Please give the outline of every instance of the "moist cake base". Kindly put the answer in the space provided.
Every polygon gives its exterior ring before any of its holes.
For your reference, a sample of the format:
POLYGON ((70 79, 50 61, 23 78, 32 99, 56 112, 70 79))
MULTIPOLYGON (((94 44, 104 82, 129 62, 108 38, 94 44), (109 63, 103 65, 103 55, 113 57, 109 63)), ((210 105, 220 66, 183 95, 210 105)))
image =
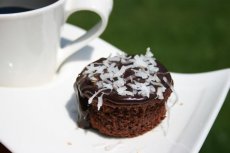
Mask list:
MULTIPOLYGON (((87 127, 82 124, 88 124, 88 128, 92 128, 97 130, 101 133, 108 136, 117 137, 134 137, 143 134, 157 126, 165 117, 166 113, 166 109, 165 105, 169 96, 172 91, 168 90, 164 93, 165 98, 164 100, 154 99, 147 100, 139 104, 132 104, 127 103, 125 104, 117 104, 112 102, 104 98, 103 105, 99 111, 97 107, 97 102, 93 102, 87 109, 81 107, 82 112, 87 116, 86 120, 78 120, 78 125, 84 128, 87 127), (85 109, 85 113, 84 110, 85 109)), ((87 103, 88 99, 80 97, 79 99, 81 104, 87 103)))

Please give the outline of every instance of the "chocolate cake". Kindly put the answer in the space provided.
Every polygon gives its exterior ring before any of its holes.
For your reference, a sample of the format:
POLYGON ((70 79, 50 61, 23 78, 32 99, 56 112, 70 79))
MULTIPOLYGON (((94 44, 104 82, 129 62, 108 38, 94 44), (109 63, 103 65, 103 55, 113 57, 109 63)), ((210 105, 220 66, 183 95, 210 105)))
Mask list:
POLYGON ((170 74, 164 66, 158 61, 154 57, 149 48, 148 47, 146 55, 140 55, 130 56, 123 54, 106 58, 102 58, 90 64, 80 73, 75 82, 74 86, 78 99, 77 103, 78 107, 78 126, 82 128, 92 128, 107 136, 120 137, 132 137, 140 135, 152 129, 160 123, 165 118, 166 112, 166 108, 165 106, 168 98, 172 92, 173 81, 170 74))

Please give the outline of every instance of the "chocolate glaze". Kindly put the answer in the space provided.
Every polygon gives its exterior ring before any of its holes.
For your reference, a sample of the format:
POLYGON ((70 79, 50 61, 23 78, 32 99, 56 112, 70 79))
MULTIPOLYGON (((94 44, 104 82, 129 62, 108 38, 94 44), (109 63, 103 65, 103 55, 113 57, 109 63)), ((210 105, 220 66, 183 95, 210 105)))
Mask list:
MULTIPOLYGON (((78 106, 78 125, 83 128, 90 128, 90 125, 88 117, 89 109, 92 106, 88 104, 88 100, 93 94, 99 90, 96 84, 97 83, 92 81, 87 77, 88 76, 83 74, 86 69, 86 67, 78 76, 74 85, 75 92, 76 92, 79 103, 77 104, 78 106)), ((106 90, 107 91, 102 91, 105 93, 103 97, 103 101, 109 102, 112 104, 116 104, 120 105, 125 104, 134 104, 146 103, 151 100, 157 98, 157 97, 156 93, 150 94, 150 97, 144 97, 140 95, 128 96, 123 96, 119 95, 116 91, 106 90)), ((173 82, 170 74, 164 66, 158 61, 156 61, 157 65, 159 69, 157 75, 161 81, 162 84, 167 88, 166 90, 171 92, 169 85, 173 85, 173 82), (163 77, 166 77, 168 82, 166 83, 163 79, 163 77)), ((128 77, 134 73, 132 70, 128 69, 124 74, 124 78, 128 77)), ((102 58, 92 63, 101 63, 105 60, 107 59, 103 58, 102 58)), ((120 67, 121 69, 122 64, 118 62, 116 63, 119 69, 120 67)), ((135 80, 139 79, 138 82, 145 81, 138 78, 134 78, 134 81, 135 80)), ((101 95, 99 94, 93 99, 97 100, 97 97, 101 95)), ((98 75, 98 81, 100 81, 100 77, 98 75)), ((129 91, 129 87, 127 85, 128 89, 129 91)))
MULTIPOLYGON (((140 95, 128 96, 130 95, 124 96, 119 95, 116 91, 113 90, 113 91, 108 90, 103 92, 108 93, 103 96, 103 99, 107 99, 112 102, 121 104, 124 103, 140 103, 144 102, 148 99, 151 99, 156 98, 156 94, 150 94, 150 97, 144 97, 140 95)), ((86 75, 83 75, 84 69, 79 75, 76 81, 75 87, 81 97, 83 97, 90 98, 98 89, 96 83, 91 81, 86 75)), ((157 63, 157 67, 159 67, 159 71, 157 75, 161 81, 161 82, 166 88, 170 88, 168 86, 168 84, 173 84, 171 76, 168 72, 166 68, 158 61, 156 61, 157 63), (167 84, 163 79, 163 77, 166 77, 168 81, 167 84)), ((124 73, 124 78, 126 78, 131 75, 133 75, 133 71, 129 69, 124 73)), ((102 63, 103 60, 105 60, 105 58, 102 58, 98 60, 93 63, 102 63)), ((117 63, 118 67, 120 68, 122 65, 121 63, 117 63)), ((134 78, 134 80, 140 79, 139 82, 142 79, 138 78, 134 78)), ((98 81, 100 81, 100 79, 98 76, 98 81)), ((96 97, 100 96, 100 93, 99 95, 95 97, 96 100, 96 97)), ((130 88, 127 85, 128 89, 130 88)))

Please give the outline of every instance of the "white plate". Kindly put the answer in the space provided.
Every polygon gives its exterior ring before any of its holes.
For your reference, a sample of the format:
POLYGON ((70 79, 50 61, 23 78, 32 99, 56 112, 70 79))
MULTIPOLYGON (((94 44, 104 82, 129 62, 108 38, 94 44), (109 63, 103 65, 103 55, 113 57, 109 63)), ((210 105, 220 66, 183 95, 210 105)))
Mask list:
MULTIPOLYGON (((13 152, 24 153, 113 153, 151 153, 155 152, 162 153, 183 153, 190 152, 195 153, 199 151, 222 105, 230 87, 230 69, 221 70, 207 73, 195 74, 180 74, 172 73, 175 84, 175 89, 179 96, 179 101, 170 111, 170 117, 165 119, 162 125, 143 135, 134 138, 124 139, 106 138, 90 131, 85 131, 78 128, 75 123, 76 116, 75 101, 75 96, 73 88, 73 84, 77 75, 82 69, 88 63, 103 56, 105 57, 111 54, 115 54, 120 51, 116 48, 98 38, 73 56, 67 62, 62 68, 54 81, 44 86, 33 88, 0 88, 0 141, 13 152), (167 131, 167 121, 169 121, 169 126, 167 131)), ((69 25, 65 25, 63 35, 63 43, 67 43, 73 39, 78 34, 83 32, 83 30, 69 25)))

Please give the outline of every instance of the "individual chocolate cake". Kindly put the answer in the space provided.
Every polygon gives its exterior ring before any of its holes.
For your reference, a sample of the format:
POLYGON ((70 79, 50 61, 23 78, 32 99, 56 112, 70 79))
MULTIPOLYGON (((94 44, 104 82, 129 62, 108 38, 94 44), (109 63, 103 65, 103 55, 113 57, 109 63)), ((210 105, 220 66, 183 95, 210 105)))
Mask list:
POLYGON ((160 62, 155 59, 149 48, 148 47, 146 55, 141 55, 129 56, 124 54, 106 58, 102 58, 88 65, 78 76, 74 86, 78 99, 77 103, 78 107, 78 125, 82 128, 92 128, 97 130, 101 133, 109 136, 118 137, 132 137, 140 135, 152 129, 160 123, 165 118, 166 110, 165 106, 168 98, 172 92, 173 82, 169 72, 167 70, 160 62))

